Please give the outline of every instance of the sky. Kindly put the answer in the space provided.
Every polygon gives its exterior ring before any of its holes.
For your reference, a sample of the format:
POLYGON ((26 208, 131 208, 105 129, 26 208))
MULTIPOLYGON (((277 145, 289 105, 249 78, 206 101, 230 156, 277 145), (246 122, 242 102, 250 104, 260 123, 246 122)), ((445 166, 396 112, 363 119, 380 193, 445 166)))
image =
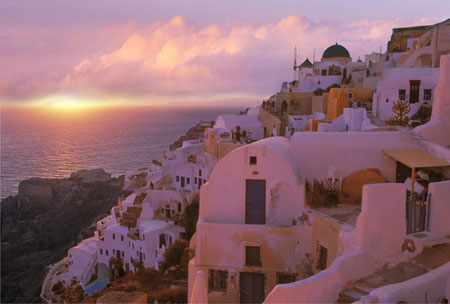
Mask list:
POLYGON ((385 50, 393 28, 437 23, 450 17, 450 0, 342 0, 338 1, 266 0, 213 1, 209 0, 129 0, 125 1, 109 0, 79 0, 75 1, 47 0, 0 0, 0 100, 2 105, 74 106, 101 105, 181 105, 185 106, 206 105, 253 105, 279 91, 282 81, 292 81, 293 52, 296 45, 299 64, 307 58, 319 60, 327 47, 337 42, 348 49, 354 61, 374 51, 385 50))

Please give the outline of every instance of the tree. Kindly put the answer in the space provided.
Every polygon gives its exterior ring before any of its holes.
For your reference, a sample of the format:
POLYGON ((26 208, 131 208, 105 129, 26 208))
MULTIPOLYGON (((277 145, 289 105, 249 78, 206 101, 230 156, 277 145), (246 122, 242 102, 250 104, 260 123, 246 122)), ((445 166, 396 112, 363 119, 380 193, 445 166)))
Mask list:
POLYGON ((389 120, 385 122, 385 125, 396 125, 403 126, 403 127, 407 126, 409 122, 409 117, 406 115, 410 112, 411 108, 409 104, 409 101, 405 101, 400 100, 396 101, 394 101, 392 111, 393 109, 394 115, 389 118, 389 120))
POLYGON ((199 214, 199 203, 197 198, 196 198, 188 205, 187 205, 184 211, 182 222, 183 226, 185 229, 185 238, 189 241, 195 232, 199 214))
POLYGON ((161 268, 164 271, 170 267, 180 265, 181 259, 181 258, 186 247, 189 247, 189 242, 185 240, 181 239, 178 239, 173 243, 165 250, 164 255, 164 259, 161 268))

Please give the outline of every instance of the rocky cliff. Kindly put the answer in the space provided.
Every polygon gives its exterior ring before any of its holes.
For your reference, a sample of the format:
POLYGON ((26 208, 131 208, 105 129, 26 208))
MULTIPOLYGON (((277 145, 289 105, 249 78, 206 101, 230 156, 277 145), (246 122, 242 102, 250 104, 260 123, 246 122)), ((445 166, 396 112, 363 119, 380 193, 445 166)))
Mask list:
POLYGON ((214 125, 214 121, 212 121, 208 123, 210 124, 205 126, 205 123, 203 122, 198 123, 197 125, 191 128, 187 131, 185 135, 181 136, 178 140, 174 141, 170 146, 170 151, 173 151, 181 147, 182 147, 183 141, 191 140, 196 139, 201 139, 203 138, 206 127, 213 127, 214 125))
POLYGON ((117 201, 123 186, 123 178, 113 178, 102 169, 83 170, 73 174, 69 179, 31 179, 20 182, 18 196, 11 196, 1 201, 1 302, 40 302, 40 288, 46 272, 45 266, 56 262, 65 256, 68 249, 83 239, 92 235, 95 228, 95 222, 107 214, 117 201))

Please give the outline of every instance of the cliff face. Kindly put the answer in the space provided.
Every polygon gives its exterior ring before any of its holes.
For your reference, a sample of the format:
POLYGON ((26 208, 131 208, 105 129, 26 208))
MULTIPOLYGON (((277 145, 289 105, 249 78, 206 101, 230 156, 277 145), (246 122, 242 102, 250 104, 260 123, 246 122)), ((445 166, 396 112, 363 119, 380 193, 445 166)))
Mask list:
POLYGON ((106 215, 117 202, 123 185, 123 178, 113 179, 101 169, 94 170, 83 170, 74 174, 68 179, 33 179, 22 181, 19 187, 18 196, 2 199, 1 206, 1 302, 40 302, 39 297, 41 284, 46 272, 45 266, 56 262, 66 255, 68 249, 86 237, 92 236, 96 221, 106 215))
MULTIPOLYGON (((182 147, 183 141, 191 140, 196 139, 202 139, 204 135, 205 128, 206 127, 202 126, 202 121, 195 126, 191 128, 187 131, 185 135, 181 136, 178 140, 174 141, 170 146, 170 151, 173 151, 181 147, 182 147)), ((210 123, 210 127, 214 127, 214 121, 213 121, 211 122, 210 123)))

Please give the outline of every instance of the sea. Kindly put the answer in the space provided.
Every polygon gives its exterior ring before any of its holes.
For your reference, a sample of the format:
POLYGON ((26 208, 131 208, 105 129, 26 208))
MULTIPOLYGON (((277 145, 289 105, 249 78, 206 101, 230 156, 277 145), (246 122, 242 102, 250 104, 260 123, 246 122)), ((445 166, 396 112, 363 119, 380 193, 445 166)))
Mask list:
POLYGON ((135 108, 96 109, 77 112, 78 111, 33 110, 20 108, 8 109, 1 109, 1 199, 17 194, 19 184, 22 180, 32 178, 67 178, 74 172, 83 169, 103 168, 107 172, 117 176, 127 171, 145 167, 154 159, 161 160, 163 152, 176 140, 199 122, 214 120, 221 114, 238 114, 241 108, 221 107, 204 107, 188 108, 178 107, 144 108, 135 108))

